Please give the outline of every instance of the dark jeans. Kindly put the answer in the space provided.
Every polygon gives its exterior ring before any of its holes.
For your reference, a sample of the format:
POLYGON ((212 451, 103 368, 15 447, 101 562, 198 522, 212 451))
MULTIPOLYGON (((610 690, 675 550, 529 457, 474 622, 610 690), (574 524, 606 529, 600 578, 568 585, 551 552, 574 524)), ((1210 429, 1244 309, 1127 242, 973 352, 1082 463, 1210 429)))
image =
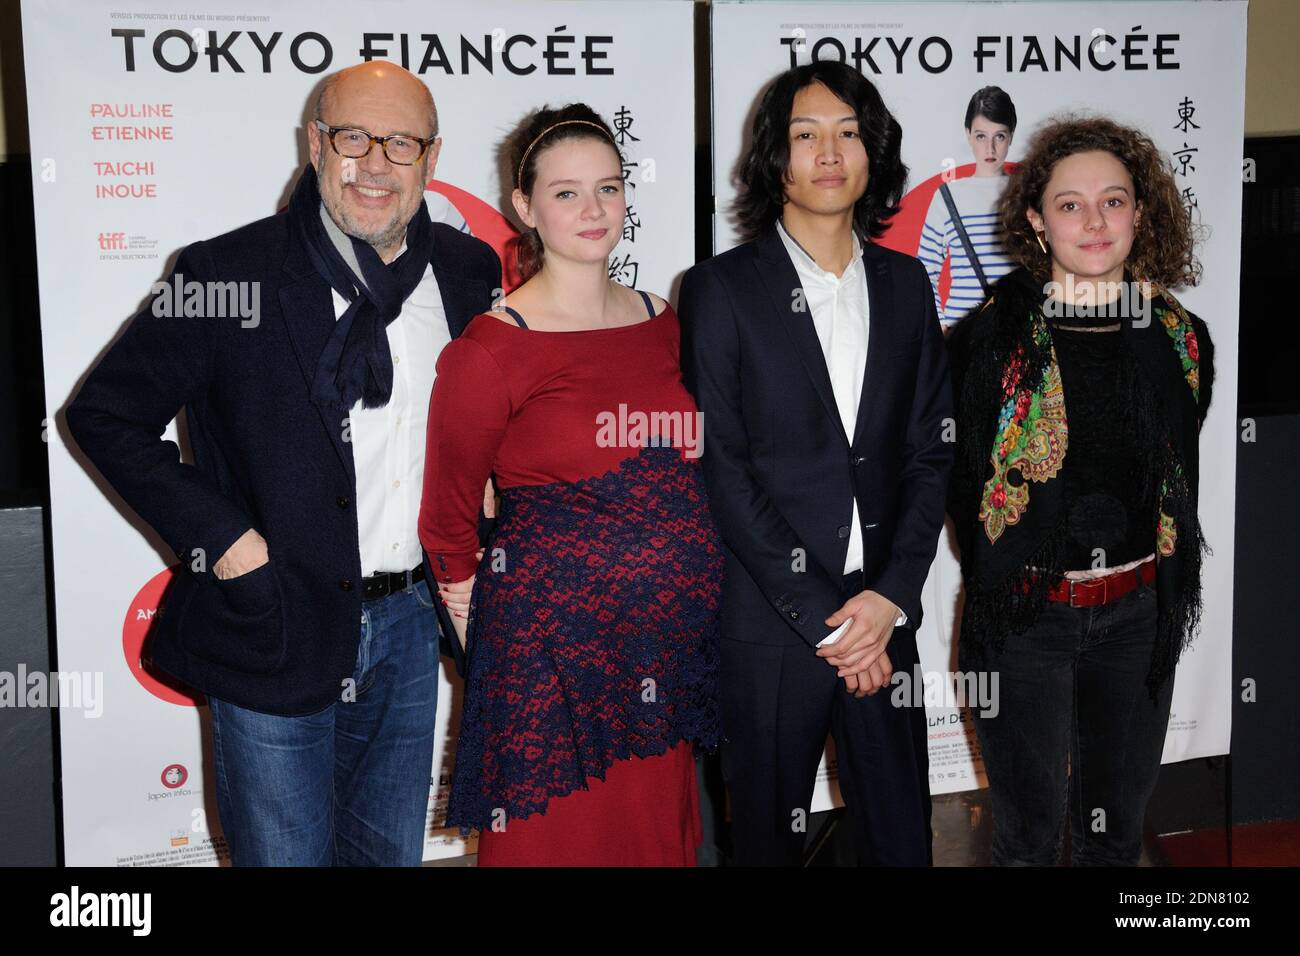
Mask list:
POLYGON ((438 681, 438 627, 428 587, 422 580, 404 590, 363 604, 359 650, 351 688, 340 686, 340 700, 316 714, 301 716, 268 715, 210 698, 219 815, 235 866, 421 865, 433 754, 438 681))
MULTIPOLYGON (((1023 634, 1009 636, 1001 654, 990 649, 980 668, 997 674, 997 715, 984 716, 971 708, 989 781, 993 816, 993 863, 997 865, 1054 865, 1060 862, 1066 817, 1070 827, 1072 864, 1130 866, 1139 860, 1146 806, 1157 779, 1172 699, 1173 677, 1162 683, 1154 700, 1144 684, 1156 635, 1157 599, 1153 588, 1144 585, 1110 605, 1075 609, 1064 603, 1049 602, 1038 621, 1023 634)), ((976 656, 960 648, 961 668, 972 671, 976 656)))

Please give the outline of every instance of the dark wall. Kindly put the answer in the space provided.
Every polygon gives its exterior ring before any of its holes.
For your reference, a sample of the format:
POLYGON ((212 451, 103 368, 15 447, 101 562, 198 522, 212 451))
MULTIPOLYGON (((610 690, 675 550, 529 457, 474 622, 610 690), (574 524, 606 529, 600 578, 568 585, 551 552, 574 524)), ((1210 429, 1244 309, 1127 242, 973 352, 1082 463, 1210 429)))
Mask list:
POLYGON ((1295 503, 1300 484, 1300 414, 1256 417, 1256 441, 1239 443, 1236 521, 1233 670, 1234 688, 1231 782, 1232 814, 1236 823, 1300 818, 1300 722, 1297 718, 1297 682, 1300 676, 1300 523, 1295 503), (1256 700, 1243 701, 1243 682, 1253 681, 1256 700))
MULTIPOLYGON (((49 866, 57 863, 56 814, 59 803, 55 772, 54 711, 49 708, 0 707, 0 866, 49 866)), ((42 510, 38 508, 0 509, 0 671, 16 677, 20 664, 28 674, 51 671, 47 629, 47 608, 44 569, 45 548, 42 510)))

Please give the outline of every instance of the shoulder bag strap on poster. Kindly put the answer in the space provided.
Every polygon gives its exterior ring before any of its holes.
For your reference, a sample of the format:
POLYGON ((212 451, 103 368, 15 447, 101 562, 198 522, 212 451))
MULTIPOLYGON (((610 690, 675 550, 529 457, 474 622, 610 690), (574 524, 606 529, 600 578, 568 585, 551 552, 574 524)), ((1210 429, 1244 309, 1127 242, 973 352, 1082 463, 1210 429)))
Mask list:
POLYGON ((959 237, 967 252, 970 261, 986 297, 990 292, 991 288, 972 242, 957 209, 948 184, 944 183, 940 188, 940 192, 959 237))

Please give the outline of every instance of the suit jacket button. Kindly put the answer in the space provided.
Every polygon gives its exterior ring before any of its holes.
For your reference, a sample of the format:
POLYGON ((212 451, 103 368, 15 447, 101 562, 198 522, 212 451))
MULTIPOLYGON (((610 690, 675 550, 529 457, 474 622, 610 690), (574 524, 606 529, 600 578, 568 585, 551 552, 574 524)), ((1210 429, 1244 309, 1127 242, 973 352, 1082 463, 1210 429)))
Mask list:
POLYGON ((339 496, 336 500, 337 506, 342 509, 346 509, 350 503, 350 498, 346 496, 339 496))
POLYGON ((866 460, 864 456, 856 456, 853 460, 853 465, 858 466, 864 464, 866 460))
POLYGON ((850 527, 846 525, 844 526, 840 526, 837 530, 837 536, 841 539, 847 538, 850 533, 850 527))
POLYGON ((349 579, 342 579, 339 583, 340 589, 344 591, 350 591, 353 587, 353 582, 349 579))

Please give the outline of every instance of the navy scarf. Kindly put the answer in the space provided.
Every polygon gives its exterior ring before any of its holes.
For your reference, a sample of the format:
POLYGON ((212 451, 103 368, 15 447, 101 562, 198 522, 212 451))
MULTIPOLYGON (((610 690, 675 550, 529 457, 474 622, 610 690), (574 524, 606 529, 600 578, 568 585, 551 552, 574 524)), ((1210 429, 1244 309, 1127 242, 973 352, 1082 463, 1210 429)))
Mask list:
POLYGON ((365 408, 382 407, 392 398, 393 368, 386 328, 399 315, 403 304, 421 280, 432 258, 435 231, 423 199, 407 228, 405 252, 386 265, 372 246, 353 237, 347 237, 361 275, 346 261, 322 220, 325 215, 314 168, 307 164, 289 201, 288 214, 291 226, 302 239, 317 273, 349 303, 321 354, 312 384, 312 400, 321 406, 348 410, 360 401, 365 408))

